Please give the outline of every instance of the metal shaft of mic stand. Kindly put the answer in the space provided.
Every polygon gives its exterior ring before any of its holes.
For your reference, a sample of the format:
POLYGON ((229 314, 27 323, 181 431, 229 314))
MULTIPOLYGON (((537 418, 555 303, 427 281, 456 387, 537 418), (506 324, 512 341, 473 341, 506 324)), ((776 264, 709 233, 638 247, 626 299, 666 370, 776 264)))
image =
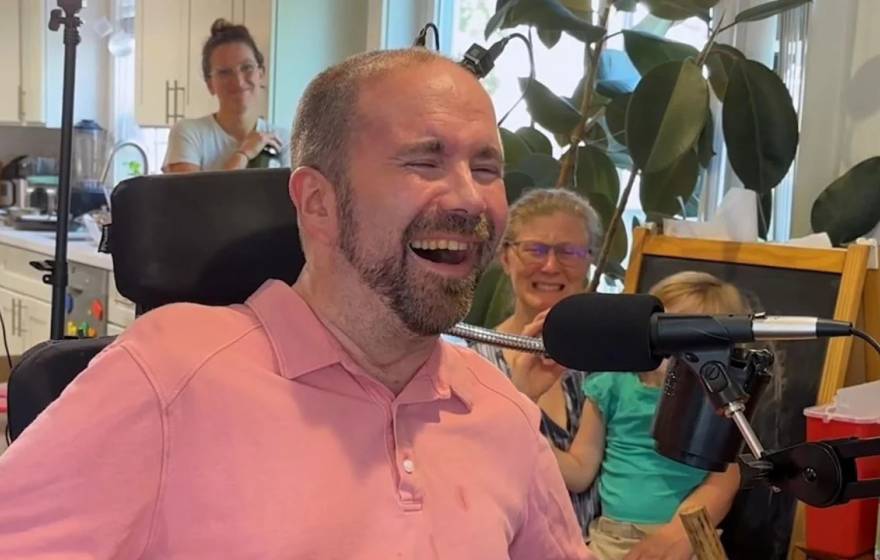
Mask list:
POLYGON ((52 31, 57 31, 64 24, 63 40, 65 47, 60 158, 60 172, 57 202, 57 224, 54 262, 51 277, 52 281, 51 336, 53 340, 63 339, 66 308, 66 292, 68 279, 67 250, 70 204, 70 188, 72 153, 72 140, 76 53, 76 48, 80 41, 78 28, 81 21, 76 15, 82 6, 82 1, 58 0, 58 5, 64 10, 58 9, 52 10, 49 26, 52 31))

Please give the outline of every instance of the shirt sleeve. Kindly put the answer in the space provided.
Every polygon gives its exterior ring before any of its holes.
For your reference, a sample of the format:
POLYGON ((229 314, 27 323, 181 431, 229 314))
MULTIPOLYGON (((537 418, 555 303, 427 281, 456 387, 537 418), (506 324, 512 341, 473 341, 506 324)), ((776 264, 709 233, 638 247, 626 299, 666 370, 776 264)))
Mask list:
POLYGON ((528 493, 528 502, 523 525, 511 545, 509 551, 511 560, 594 560, 594 556, 587 549, 559 468, 546 439, 539 436, 537 440, 538 452, 536 464, 528 493))
POLYGON ((194 128, 190 122, 186 120, 181 120, 173 126, 169 134, 165 157, 162 168, 163 172, 168 172, 168 166, 172 164, 181 163, 189 163, 202 167, 202 152, 200 148, 200 143, 195 132, 194 128))
POLYGON ((0 459, 0 558, 24 560, 45 560, 61 558, 72 560, 96 560, 141 557, 148 540, 160 485, 163 451, 163 428, 160 401, 144 372, 124 349, 117 346, 105 351, 25 430, 0 459))
POLYGON ((582 386, 585 397, 591 401, 598 407, 606 422, 610 421, 616 407, 616 398, 615 383, 621 374, 605 372, 603 373, 597 373, 589 376, 583 381, 582 386))

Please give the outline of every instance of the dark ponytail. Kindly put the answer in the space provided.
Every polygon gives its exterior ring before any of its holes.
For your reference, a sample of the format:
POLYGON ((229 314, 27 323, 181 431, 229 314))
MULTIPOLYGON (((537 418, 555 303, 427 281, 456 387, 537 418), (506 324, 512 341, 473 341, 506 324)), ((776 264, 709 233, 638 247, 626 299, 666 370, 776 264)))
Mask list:
POLYGON ((264 57, 257 47, 254 40, 249 31, 244 25, 234 24, 220 17, 211 24, 210 36, 203 45, 202 54, 202 67, 204 79, 207 81, 210 76, 210 58, 214 49, 224 44, 237 42, 245 44, 253 51, 258 67, 264 69, 264 57))

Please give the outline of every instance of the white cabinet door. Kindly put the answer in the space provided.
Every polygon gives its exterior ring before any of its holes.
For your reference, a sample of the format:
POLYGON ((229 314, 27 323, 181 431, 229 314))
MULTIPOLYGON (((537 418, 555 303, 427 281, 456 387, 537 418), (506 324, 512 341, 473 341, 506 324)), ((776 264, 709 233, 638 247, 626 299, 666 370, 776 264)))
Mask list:
MULTIPOLYGON (((0 313, 2 313, 3 324, 9 352, 10 356, 19 356, 23 351, 23 343, 21 335, 19 333, 19 296, 3 288, 0 288, 0 313)), ((0 354, 5 354, 7 349, 2 346, 4 341, 0 340, 0 354)))
POLYGON ((274 0, 236 0, 236 22, 247 26, 258 48, 264 56, 265 76, 265 87, 262 93, 260 115, 268 119, 268 109, 269 105, 268 94, 271 90, 268 86, 271 52, 272 21, 273 16, 272 11, 274 0))
POLYGON ((107 326, 107 332, 106 330, 108 336, 118 336, 124 332, 124 327, 113 323, 108 323, 107 326))
POLYGON ((20 10, 21 34, 20 38, 21 52, 21 120, 30 123, 46 124, 46 112, 45 108, 46 96, 46 74, 45 61, 47 34, 47 13, 45 9, 45 2, 34 0, 19 0, 20 10))
POLYGON ((218 18, 223 18, 233 23, 233 0, 189 0, 188 27, 188 51, 189 59, 187 65, 185 91, 181 93, 185 101, 184 115, 188 118, 197 118, 217 111, 218 105, 216 98, 208 91, 204 78, 201 61, 202 48, 205 42, 209 38, 211 25, 218 18))
POLYGON ((21 66, 19 0, 0 0, 0 54, 0 76, 4 77, 0 88, 0 122, 15 122, 20 120, 20 90, 21 66))
POLYGON ((186 87, 185 72, 187 61, 187 30, 188 2, 177 0, 139 0, 137 5, 136 24, 136 75, 135 112, 138 123, 143 126, 169 126, 181 118, 184 110, 185 100, 180 91, 186 87))
POLYGON ((20 304, 19 317, 20 324, 19 329, 24 351, 44 341, 49 340, 50 336, 51 304, 26 296, 18 296, 20 304))

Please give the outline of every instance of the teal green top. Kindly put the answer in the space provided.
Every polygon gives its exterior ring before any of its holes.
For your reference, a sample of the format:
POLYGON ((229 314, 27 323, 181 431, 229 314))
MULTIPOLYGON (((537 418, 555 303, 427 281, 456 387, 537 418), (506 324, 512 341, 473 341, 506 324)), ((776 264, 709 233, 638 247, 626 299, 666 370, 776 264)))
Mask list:
POLYGON ((605 423, 606 445, 598 481, 603 515, 615 520, 632 523, 656 524, 670 521, 681 503, 707 476, 707 472, 674 461, 662 456, 655 451, 651 430, 654 415, 661 393, 661 388, 645 386, 635 373, 615 373, 605 372, 591 375, 583 382, 584 393, 600 410, 605 423))

